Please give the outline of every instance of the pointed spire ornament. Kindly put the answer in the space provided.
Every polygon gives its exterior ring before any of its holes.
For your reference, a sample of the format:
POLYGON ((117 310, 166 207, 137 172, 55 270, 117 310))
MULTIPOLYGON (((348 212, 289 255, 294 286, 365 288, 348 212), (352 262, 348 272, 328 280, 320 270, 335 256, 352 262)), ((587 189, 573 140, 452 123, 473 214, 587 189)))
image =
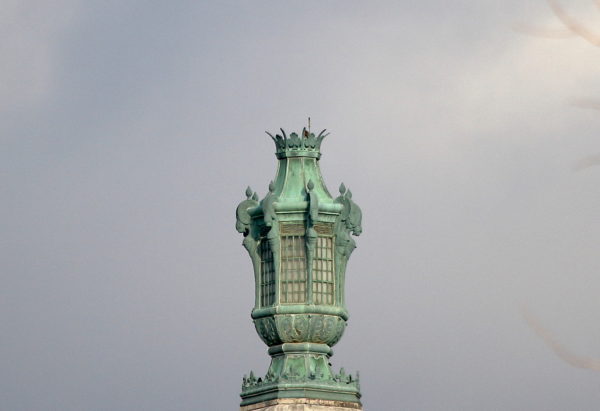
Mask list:
POLYGON ((331 368, 330 359, 333 346, 341 339, 348 317, 345 299, 345 280, 347 263, 357 244, 353 237, 362 233, 362 212, 352 199, 352 194, 342 182, 339 188, 340 196, 333 198, 326 187, 320 171, 321 142, 328 135, 324 129, 316 137, 310 128, 288 134, 283 130, 275 136, 267 132, 277 148, 275 154, 279 163, 275 179, 269 182, 267 195, 259 203, 257 194, 248 187, 245 192, 247 199, 241 202, 236 210, 236 228, 244 237, 242 244, 250 256, 253 265, 255 302, 251 314, 257 333, 268 348, 271 364, 264 378, 257 378, 252 371, 243 381, 242 406, 260 404, 284 398, 301 398, 340 404, 352 404, 352 410, 361 410, 358 377, 347 374, 343 367, 337 375, 331 368))

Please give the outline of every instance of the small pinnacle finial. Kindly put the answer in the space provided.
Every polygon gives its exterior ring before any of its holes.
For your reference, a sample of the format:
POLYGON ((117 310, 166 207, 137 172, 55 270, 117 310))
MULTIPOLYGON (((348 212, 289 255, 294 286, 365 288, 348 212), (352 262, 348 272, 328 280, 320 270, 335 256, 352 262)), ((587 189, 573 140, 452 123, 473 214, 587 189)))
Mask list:
POLYGON ((311 124, 311 121, 309 116, 308 119, 308 129, 310 135, 311 124))
POLYGON ((340 186, 339 187, 339 191, 341 195, 344 195, 346 191, 346 188, 343 182, 342 182, 340 186))
POLYGON ((248 186, 245 192, 247 199, 250 199, 253 193, 253 192, 250 186, 248 186))
POLYGON ((350 189, 348 189, 347 192, 346 196, 350 199, 352 198, 352 191, 351 193, 350 189))
POLYGON ((257 193, 255 191, 252 196, 252 200, 257 201, 258 201, 258 197, 259 198, 257 193))

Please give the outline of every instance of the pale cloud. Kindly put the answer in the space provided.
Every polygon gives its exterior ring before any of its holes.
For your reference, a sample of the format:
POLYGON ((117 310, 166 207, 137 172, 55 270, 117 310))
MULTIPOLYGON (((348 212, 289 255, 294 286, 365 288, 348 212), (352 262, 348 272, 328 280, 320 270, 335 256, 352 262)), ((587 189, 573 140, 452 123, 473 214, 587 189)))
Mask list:
POLYGON ((598 166, 600 165, 600 154, 597 154, 588 156, 585 157, 580 159, 574 164, 573 169, 575 171, 580 171, 591 167, 598 166))
MULTIPOLYGON (((479 127, 478 133, 487 133, 494 129, 520 126, 515 120, 525 120, 528 115, 542 116, 560 110, 567 110, 569 99, 582 94, 587 94, 589 89, 600 86, 600 80, 597 75, 597 68, 600 63, 600 53, 596 49, 570 39, 555 41, 507 33, 511 41, 502 54, 494 58, 486 58, 474 63, 463 72, 459 93, 454 118, 465 121, 463 127, 479 127), (473 117, 479 121, 472 122, 473 117)), ((556 122, 541 125, 546 128, 557 127, 556 122)))
POLYGON ((56 85, 54 76, 57 67, 60 63, 60 50, 62 38, 76 14, 79 4, 78 0, 63 0, 52 2, 47 2, 42 0, 25 2, 16 0, 8 0, 1 3, 0 8, 0 110, 5 110, 9 108, 25 108, 40 102, 51 93, 56 85))

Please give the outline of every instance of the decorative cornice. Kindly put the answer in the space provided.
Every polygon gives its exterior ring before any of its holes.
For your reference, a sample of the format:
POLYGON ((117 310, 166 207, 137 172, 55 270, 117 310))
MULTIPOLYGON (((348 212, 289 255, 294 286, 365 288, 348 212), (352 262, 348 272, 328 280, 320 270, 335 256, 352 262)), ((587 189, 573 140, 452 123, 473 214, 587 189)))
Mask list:
MULTIPOLYGON (((256 377, 252 370, 248 376, 243 376, 241 398, 250 397, 264 392, 275 391, 284 384, 287 388, 291 388, 297 384, 299 389, 315 389, 324 392, 340 393, 349 394, 356 401, 361 397, 360 392, 360 381, 358 372, 354 375, 346 373, 343 367, 339 373, 327 375, 296 373, 291 373, 287 370, 278 375, 274 374, 270 370, 265 377, 256 377)), ((307 360, 314 365, 318 360, 307 356, 307 360)))
POLYGON ((292 406, 296 409, 308 410, 310 406, 321 409, 326 409, 323 407, 329 407, 336 410, 345 411, 362 410, 362 405, 356 402, 338 401, 327 400, 311 398, 279 398, 240 407, 240 411, 259 411, 272 408, 266 408, 271 407, 286 405, 289 407, 292 406))

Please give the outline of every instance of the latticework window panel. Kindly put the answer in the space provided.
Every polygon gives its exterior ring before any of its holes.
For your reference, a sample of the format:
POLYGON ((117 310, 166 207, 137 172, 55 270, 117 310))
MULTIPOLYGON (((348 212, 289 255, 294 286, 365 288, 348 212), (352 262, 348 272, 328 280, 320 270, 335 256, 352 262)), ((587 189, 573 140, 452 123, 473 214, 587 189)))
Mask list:
POLYGON ((261 306, 267 306, 272 305, 275 301, 275 271, 273 254, 267 239, 261 241, 259 247, 261 261, 260 270, 260 302, 261 306))
POLYGON ((334 301, 335 286, 334 275, 333 237, 323 237, 319 236, 317 240, 312 272, 313 277, 312 286, 313 300, 315 304, 324 304, 333 305, 334 301))
POLYGON ((280 303, 305 303, 307 300, 307 271, 306 262, 305 239, 304 235, 287 235, 281 237, 281 274, 280 303))

